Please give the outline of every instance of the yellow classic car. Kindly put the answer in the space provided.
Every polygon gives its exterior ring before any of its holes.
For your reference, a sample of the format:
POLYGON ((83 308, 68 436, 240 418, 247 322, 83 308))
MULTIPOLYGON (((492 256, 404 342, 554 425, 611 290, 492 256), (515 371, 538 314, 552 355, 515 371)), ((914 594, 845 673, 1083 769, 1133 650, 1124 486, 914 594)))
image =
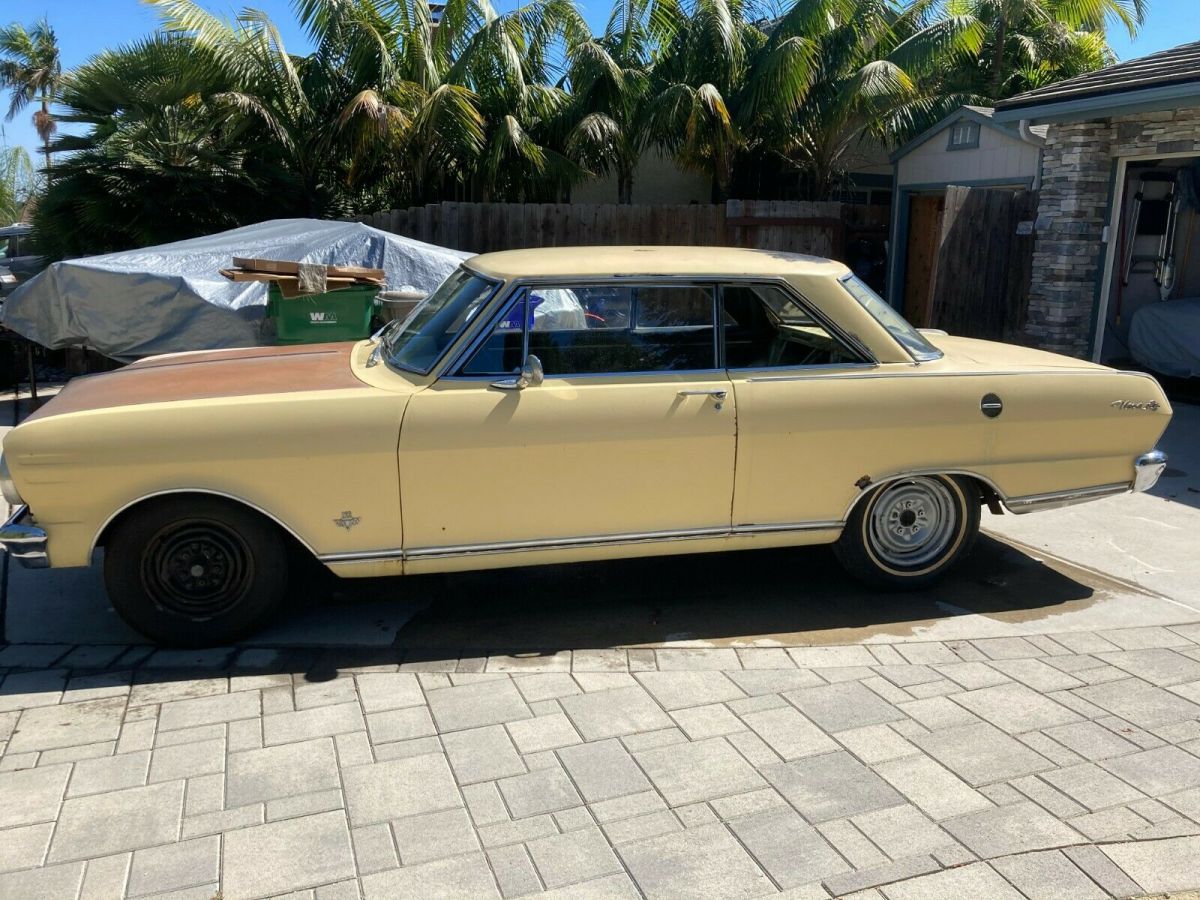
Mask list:
POLYGON ((780 252, 708 247, 593 247, 523 250, 479 255, 467 261, 404 320, 357 344, 238 349, 152 357, 109 374, 80 378, 4 438, 0 483, 15 512, 0 532, 0 544, 26 566, 86 566, 102 546, 105 582, 114 608, 136 628, 161 643, 202 645, 229 640, 256 627, 283 605, 294 553, 308 554, 342 577, 413 574, 613 558, 830 543, 850 573, 873 585, 904 588, 928 585, 969 549, 979 527, 981 506, 1021 513, 1150 488, 1166 464, 1154 446, 1170 419, 1170 406, 1155 379, 1035 350, 914 329, 841 263, 780 252))

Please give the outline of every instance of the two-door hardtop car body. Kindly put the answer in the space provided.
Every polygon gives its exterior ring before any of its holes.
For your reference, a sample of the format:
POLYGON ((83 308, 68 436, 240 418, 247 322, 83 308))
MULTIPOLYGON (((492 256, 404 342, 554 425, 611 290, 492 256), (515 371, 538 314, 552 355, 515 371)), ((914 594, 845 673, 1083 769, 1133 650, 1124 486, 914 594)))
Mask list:
POLYGON ((470 258, 405 320, 360 343, 240 349, 152 357, 112 373, 77 379, 4 439, 3 488, 17 510, 0 534, 0 543, 27 566, 85 566, 100 546, 111 603, 135 628, 164 643, 222 642, 259 624, 284 602, 290 551, 305 551, 342 577, 424 573, 624 557, 831 543, 851 572, 876 585, 920 586, 938 576, 970 546, 979 525, 981 503, 1021 513, 1150 487, 1166 463, 1154 446, 1171 417, 1168 403, 1155 379, 1036 350, 915 330, 841 263, 779 252, 707 247, 593 247, 507 251, 470 258))

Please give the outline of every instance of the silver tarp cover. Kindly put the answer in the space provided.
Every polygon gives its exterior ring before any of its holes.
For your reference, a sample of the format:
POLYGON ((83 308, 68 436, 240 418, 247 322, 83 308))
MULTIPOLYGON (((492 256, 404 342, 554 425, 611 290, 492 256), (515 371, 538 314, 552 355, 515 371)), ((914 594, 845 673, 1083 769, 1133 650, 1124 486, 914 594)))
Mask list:
POLYGON ((266 283, 232 282, 218 273, 236 256, 384 269, 389 290, 431 291, 469 254, 409 239, 358 223, 297 219, 278 219, 176 243, 55 263, 12 293, 3 304, 3 324, 46 347, 85 346, 122 361, 160 353, 259 345, 267 297, 266 283))

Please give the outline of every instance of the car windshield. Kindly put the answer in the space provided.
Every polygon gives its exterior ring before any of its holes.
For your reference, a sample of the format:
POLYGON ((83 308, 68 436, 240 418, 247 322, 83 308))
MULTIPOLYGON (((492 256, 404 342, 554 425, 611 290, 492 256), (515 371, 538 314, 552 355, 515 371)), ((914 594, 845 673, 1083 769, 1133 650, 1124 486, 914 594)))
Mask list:
POLYGON ((893 308, 889 305, 864 282, 853 274, 848 274, 838 279, 844 287, 867 312, 874 318, 918 361, 925 361, 942 358, 943 354, 893 308))
POLYGON ((382 340, 383 356, 390 365, 413 373, 428 374, 444 352, 470 323, 493 295, 499 283, 484 278, 464 268, 458 268, 403 321, 387 331, 382 340))

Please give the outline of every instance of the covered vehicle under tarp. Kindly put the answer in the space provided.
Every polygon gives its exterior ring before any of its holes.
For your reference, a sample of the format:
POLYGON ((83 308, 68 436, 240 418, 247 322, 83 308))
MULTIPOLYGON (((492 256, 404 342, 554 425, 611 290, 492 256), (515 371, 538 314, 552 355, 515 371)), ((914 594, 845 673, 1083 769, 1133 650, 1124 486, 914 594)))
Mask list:
POLYGON ((124 362, 159 353, 252 346, 265 342, 262 327, 269 291, 264 282, 232 282, 220 274, 234 256, 384 269, 389 290, 430 292, 469 254, 409 239, 361 224, 307 219, 279 219, 170 244, 55 263, 12 293, 4 302, 3 325, 51 349, 82 345, 124 362))

